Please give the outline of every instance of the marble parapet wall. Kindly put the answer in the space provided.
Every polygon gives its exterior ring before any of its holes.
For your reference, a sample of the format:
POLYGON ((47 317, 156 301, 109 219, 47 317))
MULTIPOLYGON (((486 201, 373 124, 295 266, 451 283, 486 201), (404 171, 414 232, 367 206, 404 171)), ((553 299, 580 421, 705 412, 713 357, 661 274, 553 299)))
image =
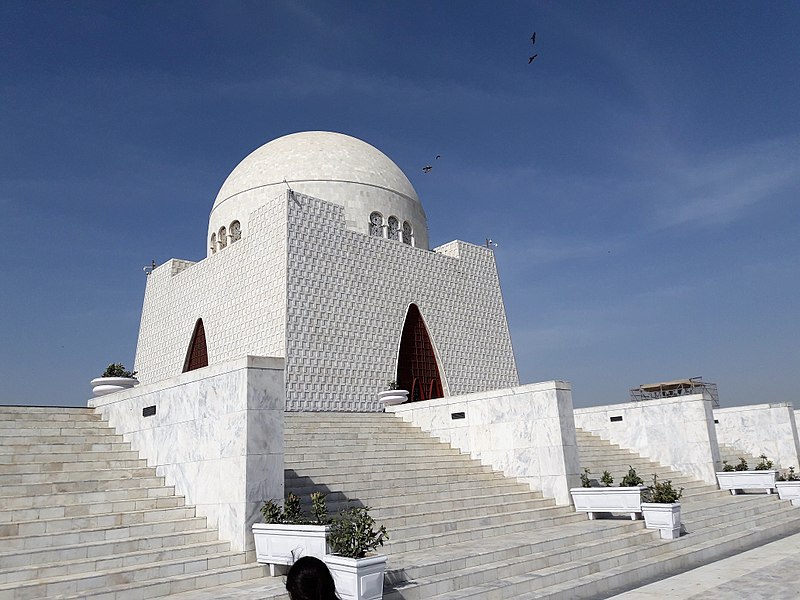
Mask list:
POLYGON ((793 406, 788 403, 773 403, 714 409, 714 417, 717 422, 716 430, 719 442, 732 446, 743 452, 756 456, 765 455, 774 462, 776 468, 787 468, 793 465, 800 473, 800 448, 793 406))
MULTIPOLYGON (((709 484, 716 484, 715 472, 720 462, 719 449, 714 425, 711 399, 700 394, 674 398, 650 400, 576 409, 574 413, 575 425, 622 447, 693 476, 709 484)), ((648 474, 642 473, 642 477, 647 482, 648 474)))
POLYGON ((534 490, 554 499, 560 505, 570 505, 569 488, 579 485, 579 463, 574 424, 570 384, 562 381, 550 381, 515 387, 392 406, 386 410, 419 427, 492 468, 529 485, 534 490))
POLYGON ((248 356, 189 372, 157 382, 91 399, 89 403, 164 478, 167 485, 175 486, 176 493, 185 496, 187 504, 196 506, 198 515, 206 517, 209 526, 218 528, 221 539, 230 541, 234 550, 248 550, 254 548, 250 526, 260 519, 259 509, 264 499, 283 498, 283 426, 285 406, 284 359, 248 356), (155 414, 143 417, 143 409, 155 406, 155 414))

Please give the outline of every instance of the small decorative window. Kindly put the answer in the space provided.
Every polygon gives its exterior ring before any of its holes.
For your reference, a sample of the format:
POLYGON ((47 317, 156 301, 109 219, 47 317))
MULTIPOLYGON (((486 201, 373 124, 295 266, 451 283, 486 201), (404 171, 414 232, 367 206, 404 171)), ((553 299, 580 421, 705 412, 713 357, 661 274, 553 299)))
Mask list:
POLYGON ((369 230, 370 236, 383 237, 383 219, 382 215, 378 212, 371 212, 370 217, 369 230))
POLYGON ((226 229, 224 226, 219 229, 218 236, 218 246, 220 250, 227 246, 227 234, 226 229))
POLYGON ((210 249, 212 254, 215 254, 217 250, 216 243, 217 245, 217 240, 216 233, 212 233, 211 235, 210 244, 210 249))
POLYGON ((241 227, 239 221, 233 221, 230 225, 229 232, 231 243, 235 242, 241 239, 241 227))
POLYGON ((388 239, 399 240, 399 222, 397 218, 391 215, 388 219, 388 239))
POLYGON ((412 245, 412 228, 409 222, 405 221, 402 228, 402 240, 404 244, 412 245))

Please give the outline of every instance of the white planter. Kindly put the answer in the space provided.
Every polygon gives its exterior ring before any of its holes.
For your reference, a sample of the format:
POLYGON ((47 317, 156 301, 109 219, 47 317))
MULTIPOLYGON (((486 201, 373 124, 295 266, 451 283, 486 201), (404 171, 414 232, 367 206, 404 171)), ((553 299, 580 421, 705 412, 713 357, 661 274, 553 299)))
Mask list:
POLYGON ((629 513, 632 520, 636 520, 641 510, 641 491, 645 489, 644 485, 633 487, 611 487, 571 488, 570 492, 577 512, 587 512, 590 519, 595 519, 598 513, 604 512, 615 513, 629 513))
POLYGON ((776 485, 777 470, 758 470, 754 471, 742 471, 716 472, 720 490, 730 490, 732 495, 736 495, 739 490, 752 489, 758 489, 765 490, 767 494, 771 494, 776 485))
POLYGON ((337 594, 341 600, 380 600, 383 595, 384 574, 387 560, 387 555, 376 555, 358 559, 345 558, 341 556, 327 554, 323 559, 327 565, 334 579, 337 594))
POLYGON ((800 481, 776 481, 775 485, 779 494, 779 498, 783 500, 790 500, 793 506, 800 506, 800 481))
POLYGON ((252 525, 252 530, 255 542, 257 563, 269 564, 271 576, 275 576, 275 565, 290 565, 302 556, 313 556, 322 560, 328 550, 326 537, 329 530, 329 526, 317 525, 257 524, 252 525))
POLYGON ((401 404, 407 401, 408 397, 408 390, 386 390, 378 393, 378 401, 383 407, 401 404))
POLYGON ((661 538, 664 539, 677 539, 680 535, 681 522, 680 513, 680 503, 648 503, 644 502, 640 504, 645 523, 647 529, 659 529, 661 538))
POLYGON ((96 397, 122 390, 131 388, 139 383, 138 379, 123 377, 99 377, 91 380, 90 382, 93 387, 93 395, 96 397))

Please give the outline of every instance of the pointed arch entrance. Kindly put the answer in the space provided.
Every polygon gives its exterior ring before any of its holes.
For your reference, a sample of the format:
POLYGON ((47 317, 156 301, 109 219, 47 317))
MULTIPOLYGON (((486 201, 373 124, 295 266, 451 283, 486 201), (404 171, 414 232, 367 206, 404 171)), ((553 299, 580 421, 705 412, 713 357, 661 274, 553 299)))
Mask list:
POLYGON ((184 364, 183 372, 186 372, 208 366, 208 357, 206 343, 205 333, 202 319, 198 319, 196 323, 188 349, 184 364))
POLYGON ((410 304, 402 332, 398 360, 397 380, 401 389, 409 390, 409 401, 417 401, 438 398, 443 396, 441 379, 438 366, 430 337, 418 307, 414 304, 410 304))

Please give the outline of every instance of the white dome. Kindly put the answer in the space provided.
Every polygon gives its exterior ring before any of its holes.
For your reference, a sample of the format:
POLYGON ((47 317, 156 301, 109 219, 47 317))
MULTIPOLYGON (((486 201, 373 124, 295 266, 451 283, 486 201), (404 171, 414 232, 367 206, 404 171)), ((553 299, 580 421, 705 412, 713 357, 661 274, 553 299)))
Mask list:
POLYGON ((312 131, 291 134, 271 141, 255 150, 237 165, 222 185, 212 208, 209 225, 209 236, 230 222, 238 221, 245 236, 249 214, 267 197, 272 198, 286 188, 287 182, 294 191, 344 206, 348 228, 368 234, 371 213, 379 212, 385 221, 392 215, 401 223, 408 222, 413 228, 415 246, 428 248, 427 224, 424 210, 412 185, 400 168, 382 152, 365 142, 350 136, 334 132, 312 131))

